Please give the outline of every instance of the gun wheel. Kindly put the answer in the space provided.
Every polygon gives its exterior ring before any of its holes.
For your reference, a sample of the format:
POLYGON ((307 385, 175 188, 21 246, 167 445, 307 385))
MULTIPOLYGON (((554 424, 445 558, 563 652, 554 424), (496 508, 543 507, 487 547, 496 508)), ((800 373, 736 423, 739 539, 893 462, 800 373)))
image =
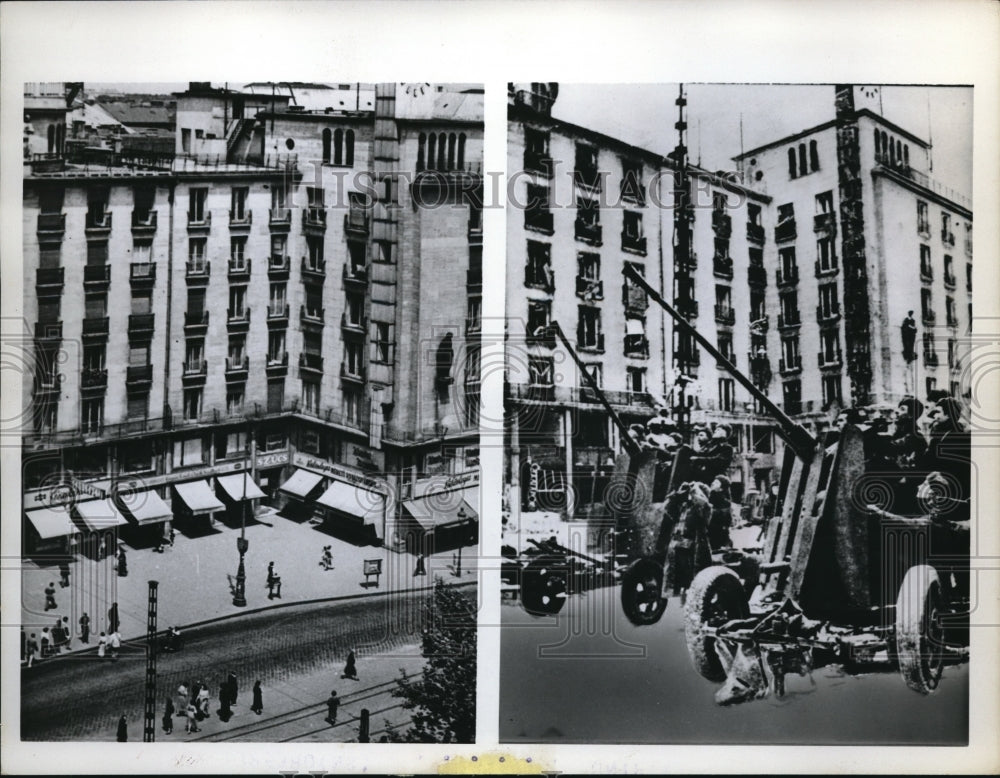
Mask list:
POLYGON ((521 572, 521 599, 523 607, 529 614, 541 616, 546 615, 555 615, 561 611, 568 595, 566 560, 558 557, 544 557, 530 561, 521 572))
POLYGON ((897 656, 900 672, 908 687, 922 694, 929 694, 937 688, 942 674, 945 655, 944 629, 940 621, 943 600, 940 581, 936 569, 927 565, 916 565, 908 570, 901 585, 896 605, 895 639, 897 656))
POLYGON ((640 626, 655 624, 659 621, 665 611, 668 600, 662 596, 663 566, 651 557, 643 557, 631 563, 622 575, 620 597, 624 613, 631 623, 640 626))
POLYGON ((685 634, 689 656, 695 669, 706 679, 718 682, 725 681, 726 672, 715 650, 715 638, 707 628, 717 628, 732 620, 748 617, 749 611, 747 597, 739 577, 729 567, 713 566, 704 569, 696 575, 687 594, 685 608, 685 634))

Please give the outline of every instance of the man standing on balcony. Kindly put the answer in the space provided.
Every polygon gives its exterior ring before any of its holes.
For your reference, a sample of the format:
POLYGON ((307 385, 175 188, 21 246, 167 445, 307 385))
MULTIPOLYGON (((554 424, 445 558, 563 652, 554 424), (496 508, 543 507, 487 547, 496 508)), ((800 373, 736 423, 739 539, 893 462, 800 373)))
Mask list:
POLYGON ((901 330, 903 345, 903 354, 905 361, 909 364, 916 360, 916 354, 914 349, 917 332, 917 328, 913 316, 914 311, 909 310, 901 326, 901 330))

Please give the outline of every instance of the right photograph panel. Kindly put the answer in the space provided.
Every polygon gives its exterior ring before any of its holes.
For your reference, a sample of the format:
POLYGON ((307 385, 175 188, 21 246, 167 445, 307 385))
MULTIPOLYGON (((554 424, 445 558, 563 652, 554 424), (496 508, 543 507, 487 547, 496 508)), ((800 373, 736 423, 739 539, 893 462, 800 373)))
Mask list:
POLYGON ((968 366, 972 325, 972 88, 922 85, 570 84, 535 82, 508 86, 507 303, 500 720, 500 742, 960 745, 968 741, 970 569, 971 492, 968 366))

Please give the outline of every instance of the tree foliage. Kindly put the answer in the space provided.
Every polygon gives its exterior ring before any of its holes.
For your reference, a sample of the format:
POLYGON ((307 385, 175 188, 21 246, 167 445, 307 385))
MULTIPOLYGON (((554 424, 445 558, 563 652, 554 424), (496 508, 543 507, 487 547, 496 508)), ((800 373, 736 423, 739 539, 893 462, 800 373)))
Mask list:
POLYGON ((395 739, 411 742, 470 743, 475 741, 476 681, 476 610, 474 600, 461 591, 445 584, 439 577, 432 593, 422 610, 422 654, 426 660, 421 676, 410 679, 404 674, 398 681, 393 695, 403 699, 403 707, 412 711, 413 726, 404 734, 393 733, 395 739))

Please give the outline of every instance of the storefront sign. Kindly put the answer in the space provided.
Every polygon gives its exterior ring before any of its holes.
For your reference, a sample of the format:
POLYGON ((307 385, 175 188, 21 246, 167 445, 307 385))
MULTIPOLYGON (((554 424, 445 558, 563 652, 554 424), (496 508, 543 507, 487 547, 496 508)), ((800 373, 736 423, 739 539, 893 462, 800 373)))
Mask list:
POLYGON ((427 479, 422 479, 415 482, 412 489, 412 498, 421 498, 429 495, 475 487, 479 486, 479 471, 472 471, 467 473, 449 476, 440 476, 427 479))
POLYGON ((119 479, 118 484, 119 489, 128 484, 130 488, 140 489, 160 486, 166 484, 200 479, 218 475, 230 474, 246 470, 248 466, 247 460, 238 460, 219 465, 184 468, 165 475, 139 477, 134 479, 119 479))
POLYGON ((345 482, 360 485, 373 491, 386 492, 388 488, 384 482, 372 478, 366 474, 307 455, 296 452, 293 458, 294 466, 315 472, 345 482))
POLYGON ((70 504, 88 499, 102 499, 108 496, 107 481, 102 481, 98 483, 89 483, 73 478, 69 478, 67 483, 43 489, 28 492, 23 495, 23 509, 28 510, 36 508, 70 504))
POLYGON ((263 469, 287 465, 290 457, 287 451, 285 452, 270 453, 258 455, 256 459, 256 465, 257 469, 263 469))

